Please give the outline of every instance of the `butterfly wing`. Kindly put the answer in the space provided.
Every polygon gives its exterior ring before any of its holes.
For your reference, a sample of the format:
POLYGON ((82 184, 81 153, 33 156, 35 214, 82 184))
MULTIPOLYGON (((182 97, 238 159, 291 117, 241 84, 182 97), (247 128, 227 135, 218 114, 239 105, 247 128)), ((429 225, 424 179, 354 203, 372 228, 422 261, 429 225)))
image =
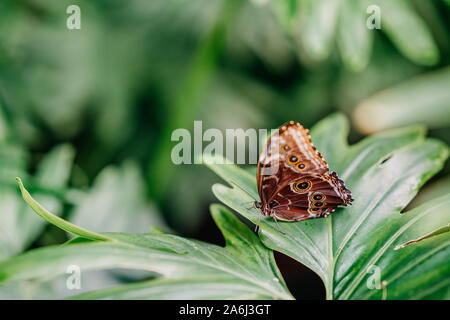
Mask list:
POLYGON ((257 178, 259 194, 264 208, 269 207, 269 214, 274 214, 277 219, 288 221, 298 221, 313 218, 323 217, 334 211, 337 206, 352 203, 351 192, 345 187, 344 183, 335 172, 329 173, 328 165, 321 155, 313 145, 308 130, 296 122, 292 121, 280 127, 269 139, 259 159, 257 178))
POLYGON ((319 175, 308 175, 293 181, 285 186, 274 195, 269 201, 272 211, 276 218, 287 221, 296 221, 314 218, 323 217, 334 211, 337 206, 350 204, 352 200, 350 191, 344 186, 343 181, 338 178, 336 172, 319 175))
POLYGON ((298 221, 305 220, 313 218, 310 213, 309 213, 307 208, 299 207, 291 207, 289 211, 288 208, 281 208, 275 212, 274 213, 276 219, 283 221, 298 221))
POLYGON ((312 143, 308 128, 307 130, 300 123, 292 121, 282 126, 279 130, 279 148, 281 161, 285 163, 284 169, 289 168, 296 173, 305 174, 322 174, 329 171, 328 165, 321 154, 317 150, 312 143))
POLYGON ((267 203, 280 189, 300 176, 310 174, 323 174, 329 171, 328 165, 321 155, 312 144, 308 129, 306 129, 297 122, 292 121, 280 127, 269 139, 264 149, 261 154, 258 162, 257 179, 258 190, 262 203, 267 203))

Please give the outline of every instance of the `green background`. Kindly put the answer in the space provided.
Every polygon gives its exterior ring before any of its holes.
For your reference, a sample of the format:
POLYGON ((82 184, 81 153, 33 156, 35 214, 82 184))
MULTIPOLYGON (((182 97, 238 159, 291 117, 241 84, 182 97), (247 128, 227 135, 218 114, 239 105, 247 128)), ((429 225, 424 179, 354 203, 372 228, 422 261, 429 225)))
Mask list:
MULTIPOLYGON (((203 130, 210 128, 275 128, 289 120, 298 121, 308 128, 335 111, 342 111, 350 120, 349 141, 353 144, 371 133, 420 123, 428 128, 428 135, 449 144, 450 140, 450 1, 396 0, 353 1, 349 0, 128 0, 69 1, 55 0, 2 0, 0 6, 0 261, 32 248, 62 243, 71 237, 33 214, 20 197, 14 178, 19 175, 36 198, 50 210, 78 225, 97 232, 112 231, 142 233, 157 228, 183 236, 223 245, 223 240, 209 213, 210 204, 217 201, 210 187, 219 179, 203 165, 174 165, 170 158, 172 130, 179 128, 193 129, 193 120, 203 120, 203 130), (68 30, 66 9, 71 3, 81 7, 81 30, 68 30), (381 30, 370 30, 366 27, 367 7, 373 4, 381 8, 381 30)), ((286 256, 276 254, 277 262, 293 295, 298 298, 325 298, 324 287, 317 275, 286 256)), ((409 205, 408 210, 449 192, 450 171, 448 163, 441 172, 431 179, 409 205)), ((133 281, 149 275, 119 270, 97 278, 96 288, 133 281)), ((13 297, 11 292, 1 292, 0 297, 13 297)))

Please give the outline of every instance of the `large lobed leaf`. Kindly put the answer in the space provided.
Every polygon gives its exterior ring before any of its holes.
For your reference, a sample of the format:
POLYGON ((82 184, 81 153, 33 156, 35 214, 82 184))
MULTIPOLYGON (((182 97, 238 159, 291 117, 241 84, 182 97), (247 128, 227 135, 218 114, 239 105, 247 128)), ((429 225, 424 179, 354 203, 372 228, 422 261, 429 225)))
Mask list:
MULTIPOLYGON (((304 264, 317 273, 325 283, 328 299, 380 299, 449 298, 450 270, 448 263, 450 252, 450 233, 446 232, 450 219, 450 194, 445 195, 408 212, 400 214, 401 210, 410 202, 422 185, 440 169, 448 156, 448 148, 434 139, 426 139, 424 128, 417 126, 388 131, 369 137, 350 147, 346 141, 348 122, 342 115, 337 114, 325 119, 314 127, 311 132, 313 143, 323 154, 331 169, 336 171, 351 191, 355 200, 350 208, 341 208, 326 218, 295 222, 279 222, 286 235, 279 232, 272 218, 263 218, 260 225, 260 237, 265 245, 274 250, 282 252, 304 264), (403 243, 429 235, 425 240, 400 247, 403 243), (374 287, 371 283, 378 272, 380 276, 374 287)), ((213 185, 213 192, 224 203, 256 224, 259 212, 248 204, 258 199, 255 176, 233 165, 211 165, 211 169, 234 187, 230 188, 219 184, 213 185)))
MULTIPOLYGON (((87 271, 120 268, 157 272, 161 277, 153 280, 86 293, 73 298, 85 299, 89 298, 138 299, 288 299, 292 298, 276 266, 272 252, 262 244, 256 235, 223 206, 215 205, 211 207, 212 216, 225 237, 226 246, 222 247, 173 235, 156 233, 143 234, 106 233, 98 234, 76 226, 48 212, 33 199, 20 183, 24 199, 40 216, 62 229, 80 236, 63 246, 53 246, 33 250, 0 263, 0 285, 18 284, 29 281, 45 281, 65 274, 68 266, 77 265, 83 273, 87 271)), ((67 296, 75 294, 67 290, 67 296)))

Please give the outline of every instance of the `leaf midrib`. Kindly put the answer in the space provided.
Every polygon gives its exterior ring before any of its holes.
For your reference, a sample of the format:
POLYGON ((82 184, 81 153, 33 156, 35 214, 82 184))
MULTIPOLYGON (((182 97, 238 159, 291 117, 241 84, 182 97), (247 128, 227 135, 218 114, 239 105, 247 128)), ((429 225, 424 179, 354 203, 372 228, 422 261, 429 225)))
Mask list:
MULTIPOLYGON (((371 206, 367 207, 366 208, 363 213, 347 233, 343 239, 337 250, 335 255, 329 260, 329 264, 332 265, 332 270, 331 275, 334 276, 337 261, 341 253, 344 249, 354 234, 356 230, 360 228, 363 223, 369 216, 371 212, 377 208, 380 202, 384 197, 394 186, 398 184, 398 181, 403 179, 406 176, 402 175, 401 179, 394 181, 387 190, 380 195, 382 196, 377 198, 371 202, 371 206)), ((414 146, 418 145, 424 141, 419 139, 396 150, 397 154, 400 151, 408 149, 414 146)), ((351 169, 347 168, 344 172, 343 177, 347 178, 356 172, 354 171, 357 166, 352 166, 351 169)), ((330 291, 334 292, 334 286, 332 281, 330 291)), ((329 238, 332 237, 331 232, 329 229, 329 238)), ((349 148, 352 149, 358 146, 354 146, 349 148)), ((358 160, 360 164, 363 160, 358 160)), ((373 164, 369 169, 373 168, 373 164)), ((359 280, 357 284, 359 284, 359 280)), ((352 293, 350 292, 348 295, 352 293)), ((330 295, 333 296, 333 294, 330 295)))
POLYGON ((332 219, 332 215, 331 215, 326 218, 328 218, 327 222, 328 236, 328 255, 327 276, 326 297, 328 300, 332 300, 334 295, 334 286, 333 286, 335 267, 335 261, 333 257, 333 240, 332 219))
MULTIPOLYGON (((383 193, 382 192, 382 197, 380 197, 376 200, 370 203, 374 205, 365 208, 369 208, 364 211, 364 212, 347 233, 339 246, 334 259, 337 260, 343 250, 350 239, 353 235, 355 231, 359 228, 369 215, 373 209, 377 207, 381 199, 383 199, 386 194, 391 190, 394 185, 396 185, 399 179, 393 182, 389 188, 383 193)), ((397 149, 396 151, 397 153, 403 150, 408 149, 416 145, 418 145, 424 140, 418 140, 414 142, 397 149)), ((344 177, 350 176, 355 172, 347 169, 344 173, 344 177)), ((372 168, 375 166, 371 166, 366 172, 372 168)), ((404 175, 399 178, 403 179, 404 175)))

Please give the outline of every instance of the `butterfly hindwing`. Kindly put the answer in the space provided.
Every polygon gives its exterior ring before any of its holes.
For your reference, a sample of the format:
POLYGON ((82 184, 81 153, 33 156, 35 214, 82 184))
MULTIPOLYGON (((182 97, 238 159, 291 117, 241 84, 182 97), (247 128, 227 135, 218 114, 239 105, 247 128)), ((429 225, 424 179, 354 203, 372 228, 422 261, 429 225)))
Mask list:
POLYGON ((288 208, 277 210, 279 211, 274 212, 274 216, 279 220, 286 221, 299 221, 308 219, 312 218, 312 217, 308 211, 307 208, 299 207, 294 207, 289 210, 286 209, 288 208))
POLYGON ((339 205, 346 205, 346 197, 342 192, 335 180, 328 173, 323 175, 307 175, 286 185, 274 195, 269 201, 269 206, 278 217, 280 212, 285 212, 286 215, 289 212, 303 210, 303 214, 308 214, 310 218, 321 217, 328 209, 333 210, 339 205))

